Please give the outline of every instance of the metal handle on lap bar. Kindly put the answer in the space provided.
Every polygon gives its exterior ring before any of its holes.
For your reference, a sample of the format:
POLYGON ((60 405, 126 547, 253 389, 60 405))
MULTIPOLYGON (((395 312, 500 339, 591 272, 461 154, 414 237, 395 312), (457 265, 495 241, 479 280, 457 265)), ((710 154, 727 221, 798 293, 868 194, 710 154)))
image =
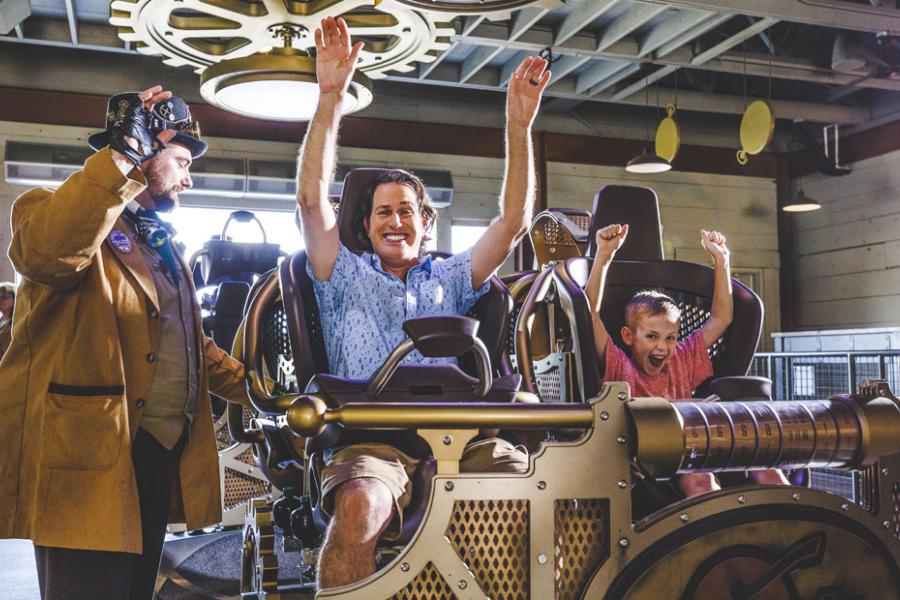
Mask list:
POLYGON ((353 429, 390 428, 397 429, 406 428, 425 429, 429 428, 464 429, 485 427, 514 429, 589 428, 593 425, 594 417, 592 406, 585 404, 557 405, 533 404, 467 403, 458 404, 442 403, 355 403, 336 408, 328 408, 322 399, 314 395, 301 395, 296 398, 287 410, 286 420, 291 429, 299 435, 312 436, 320 433, 327 424, 337 424, 353 429))

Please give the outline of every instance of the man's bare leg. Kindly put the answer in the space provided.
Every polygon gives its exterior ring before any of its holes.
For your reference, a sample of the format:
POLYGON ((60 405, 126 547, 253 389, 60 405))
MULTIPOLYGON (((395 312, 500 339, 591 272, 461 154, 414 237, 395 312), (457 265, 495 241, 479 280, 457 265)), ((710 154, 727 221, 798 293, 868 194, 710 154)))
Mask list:
POLYGON ((319 590, 347 585, 363 579, 375 572, 375 553, 376 543, 391 521, 394 504, 393 498, 387 485, 374 478, 360 478, 350 480, 340 485, 334 492, 334 513, 319 555, 318 580, 319 590))

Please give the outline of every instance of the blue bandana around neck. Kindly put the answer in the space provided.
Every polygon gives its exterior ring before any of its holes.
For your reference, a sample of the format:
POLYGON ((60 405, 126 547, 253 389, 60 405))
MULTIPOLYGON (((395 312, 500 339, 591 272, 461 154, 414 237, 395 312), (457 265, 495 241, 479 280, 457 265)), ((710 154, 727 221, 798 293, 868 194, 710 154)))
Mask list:
POLYGON ((156 211, 139 208, 135 213, 135 223, 138 232, 150 248, 156 249, 176 285, 180 281, 179 266, 172 247, 169 231, 166 224, 161 220, 156 211))

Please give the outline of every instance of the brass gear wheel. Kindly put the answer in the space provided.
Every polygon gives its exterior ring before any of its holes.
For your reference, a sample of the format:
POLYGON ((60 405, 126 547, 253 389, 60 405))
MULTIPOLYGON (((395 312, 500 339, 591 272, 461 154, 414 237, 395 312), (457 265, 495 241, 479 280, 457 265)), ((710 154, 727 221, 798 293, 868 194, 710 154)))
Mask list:
POLYGON ((275 534, 271 511, 273 506, 264 499, 255 497, 248 503, 243 536, 241 582, 241 593, 264 593, 267 600, 279 600, 278 583, 278 560, 275 548, 275 534))
MULTIPOLYGON (((240 58, 282 46, 274 31, 288 24, 300 32, 292 47, 302 50, 314 48, 313 32, 322 18, 344 16, 353 39, 367 42, 360 55, 359 71, 371 78, 383 76, 386 71, 407 72, 415 68, 414 62, 433 62, 436 52, 449 47, 449 37, 456 32, 450 24, 437 22, 435 13, 425 13, 394 0, 312 0, 308 2, 289 0, 114 0, 110 6, 110 23, 118 28, 120 39, 137 44, 139 52, 163 56, 166 64, 177 67, 191 65, 200 73, 207 67, 222 60, 240 58)), ((440 14, 442 20, 451 17, 440 14)))

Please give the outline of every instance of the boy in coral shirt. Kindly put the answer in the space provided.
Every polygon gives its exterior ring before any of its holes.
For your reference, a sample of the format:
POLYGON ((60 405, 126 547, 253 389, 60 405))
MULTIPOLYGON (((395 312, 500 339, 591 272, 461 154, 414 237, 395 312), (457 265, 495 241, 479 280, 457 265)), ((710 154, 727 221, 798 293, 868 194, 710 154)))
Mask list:
MULTIPOLYGON (((714 285, 711 315, 704 325, 679 343, 680 310, 671 298, 657 291, 639 291, 626 306, 626 324, 621 331, 623 341, 631 350, 630 357, 613 343, 599 315, 606 275, 616 252, 626 240, 628 225, 613 224, 599 230, 596 235, 596 254, 585 290, 591 306, 594 342, 599 361, 605 365, 604 381, 627 381, 634 397, 661 397, 674 401, 691 399, 694 388, 714 373, 707 349, 723 335, 733 319, 733 308, 730 269, 730 253, 724 236, 716 231, 701 230, 701 245, 711 257, 714 267, 714 285)), ((677 482, 679 489, 688 497, 721 488, 712 473, 692 473, 679 476, 677 482)), ((750 472, 752 479, 759 483, 788 484, 781 472, 771 470, 750 472)))

